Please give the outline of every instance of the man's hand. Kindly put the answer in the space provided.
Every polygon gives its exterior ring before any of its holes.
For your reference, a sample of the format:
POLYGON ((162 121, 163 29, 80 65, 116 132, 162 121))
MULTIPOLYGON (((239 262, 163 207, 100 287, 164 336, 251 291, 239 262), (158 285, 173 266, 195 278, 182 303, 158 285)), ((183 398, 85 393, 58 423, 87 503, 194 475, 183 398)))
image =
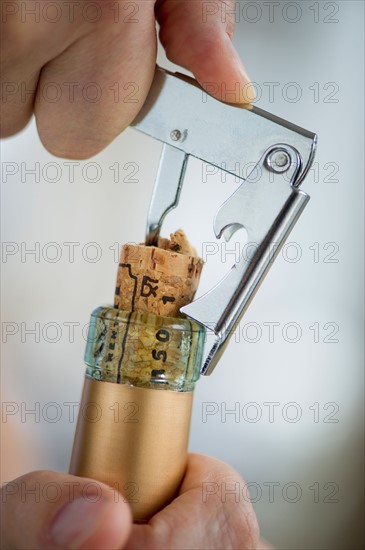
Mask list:
POLYGON ((133 121, 144 102, 149 90, 154 73, 157 47, 155 27, 156 18, 160 25, 160 38, 170 60, 192 71, 202 86, 214 83, 215 97, 224 100, 246 103, 252 90, 247 85, 249 81, 242 64, 232 44, 234 0, 217 0, 210 2, 199 0, 95 0, 41 2, 33 0, 9 2, 2 0, 1 59, 2 87, 1 110, 1 134, 3 138, 19 131, 27 124, 34 111, 40 137, 45 147, 56 156, 78 159, 86 158, 99 152, 133 121), (236 94, 226 92, 238 89, 236 94))
POLYGON ((201 455, 189 454, 187 471, 177 498, 145 525, 132 525, 130 509, 121 495, 109 487, 92 480, 54 472, 34 472, 21 477, 5 486, 1 493, 2 541, 1 547, 8 550, 15 549, 52 549, 135 550, 155 550, 159 549, 174 550, 245 550, 252 549, 269 550, 269 546, 259 540, 259 529, 253 509, 247 498, 237 498, 238 492, 229 494, 229 490, 238 486, 240 495, 246 495, 244 482, 237 472, 227 465, 215 459, 201 455), (209 491, 204 489, 209 484, 209 491))

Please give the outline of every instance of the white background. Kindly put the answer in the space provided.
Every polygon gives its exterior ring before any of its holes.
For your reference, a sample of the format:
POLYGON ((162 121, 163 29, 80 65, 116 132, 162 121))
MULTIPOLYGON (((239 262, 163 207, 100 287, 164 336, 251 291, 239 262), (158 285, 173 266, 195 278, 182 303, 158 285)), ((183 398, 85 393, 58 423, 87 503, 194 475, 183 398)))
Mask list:
MULTIPOLYGON (((313 197, 289 239, 294 245, 279 257, 262 286, 213 376, 197 383, 190 446, 192 450, 213 455, 235 466, 250 484, 263 535, 279 548, 354 549, 362 499, 363 333, 363 93, 363 2, 278 2, 271 23, 268 2, 237 2, 235 43, 262 95, 257 105, 320 135, 316 164, 302 187, 313 197), (299 324, 301 336, 297 343, 288 342, 294 334, 283 327, 288 323, 299 324), (268 321, 278 323, 273 343, 269 341, 268 321), (269 406, 263 403, 276 403, 273 422, 269 422, 269 406), (205 403, 218 412, 203 419, 205 403), (223 408, 239 410, 239 419, 233 414, 221 415, 223 408), (319 326, 319 342, 315 342, 313 324, 319 326), (268 83, 277 83, 271 98, 268 83), (273 498, 269 494, 269 483, 275 484, 273 498), (333 163, 338 164, 338 172, 331 177, 333 163), (338 325, 338 332, 330 337, 333 326, 338 325), (258 343, 252 341, 262 331, 258 343), (326 337, 339 342, 324 342, 326 337)), ((2 162, 19 164, 19 173, 2 179, 2 241, 16 253, 2 257, 2 328, 16 331, 2 348, 3 399, 20 409, 8 421, 18 429, 22 466, 18 466, 19 455, 12 459, 12 476, 33 468, 67 470, 75 423, 70 421, 67 403, 77 403, 82 388, 84 341, 81 330, 95 306, 112 302, 116 264, 114 243, 143 241, 146 215, 158 163, 160 144, 129 129, 96 157, 75 167, 75 180, 70 182, 68 165, 43 150, 32 122, 22 133, 1 143, 2 162), (38 184, 31 175, 21 178, 21 162, 28 168, 39 162, 42 170, 49 163, 58 163, 61 176, 58 182, 46 181, 55 176, 52 166, 38 184), (126 163, 138 164, 137 182, 114 182, 110 166, 119 161, 122 180, 130 171, 126 163), (86 179, 81 172, 89 162, 98 163, 102 177, 94 183, 95 170, 89 165, 86 179), (81 243, 75 249, 74 263, 69 261, 67 242, 81 243), (47 243, 58 243, 62 254, 59 262, 50 262, 56 250, 47 243), (40 341, 24 331, 39 324, 40 341), (92 262, 96 249, 87 244, 97 242, 102 254, 98 261, 92 262), (58 422, 49 421, 58 411, 47 404, 55 402, 62 414, 58 422), (76 323, 74 342, 69 342, 69 322, 76 323), (39 258, 20 253, 39 246, 39 258), (25 410, 39 407, 40 414, 26 414, 25 410)), ((165 235, 182 225, 201 253, 205 242, 213 242, 212 220, 215 210, 236 186, 233 181, 221 182, 219 175, 202 184, 202 164, 190 161, 180 208, 166 220, 165 235)), ((208 258, 200 291, 210 288, 234 261, 234 254, 222 258, 221 250, 208 258)), ((158 63, 167 68, 174 68, 160 51, 158 63)))

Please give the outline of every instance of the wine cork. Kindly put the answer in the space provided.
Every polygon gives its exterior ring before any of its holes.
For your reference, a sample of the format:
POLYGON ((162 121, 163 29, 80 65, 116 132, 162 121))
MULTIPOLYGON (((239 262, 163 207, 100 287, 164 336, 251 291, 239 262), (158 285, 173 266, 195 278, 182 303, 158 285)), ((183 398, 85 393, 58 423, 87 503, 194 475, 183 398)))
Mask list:
POLYGON ((170 239, 160 238, 158 247, 152 246, 127 244, 122 247, 119 266, 118 270, 114 304, 117 309, 131 312, 136 311, 167 317, 180 317, 180 308, 192 301, 198 286, 203 264, 203 260, 197 256, 196 252, 181 229, 172 234, 170 239))

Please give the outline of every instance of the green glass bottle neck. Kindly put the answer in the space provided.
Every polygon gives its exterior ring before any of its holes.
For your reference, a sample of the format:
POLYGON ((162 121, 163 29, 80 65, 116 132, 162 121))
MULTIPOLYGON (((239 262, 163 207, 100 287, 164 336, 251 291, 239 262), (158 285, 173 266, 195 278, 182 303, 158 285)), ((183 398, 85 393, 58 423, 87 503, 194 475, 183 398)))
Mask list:
POLYGON ((205 329, 200 325, 185 318, 176 318, 162 317, 144 313, 123 311, 107 306, 97 308, 91 315, 85 354, 86 376, 101 381, 147 388, 178 391, 192 391, 199 376, 205 339, 205 329))

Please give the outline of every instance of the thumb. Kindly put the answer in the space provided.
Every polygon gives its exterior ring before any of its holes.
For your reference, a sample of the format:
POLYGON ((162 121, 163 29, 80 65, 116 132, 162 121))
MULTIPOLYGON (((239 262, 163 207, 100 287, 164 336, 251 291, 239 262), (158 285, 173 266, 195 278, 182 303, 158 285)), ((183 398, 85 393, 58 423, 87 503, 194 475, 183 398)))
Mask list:
POLYGON ((218 0, 211 2, 200 0, 189 1, 183 0, 158 0, 156 7, 156 17, 160 25, 160 40, 165 49, 169 60, 191 71, 202 87, 210 94, 218 99, 232 103, 251 103, 255 98, 255 91, 242 62, 231 41, 234 28, 234 0, 218 0))
POLYGON ((1 548, 12 549, 71 549, 117 550, 123 546, 129 535, 132 521, 129 507, 123 500, 122 495, 105 485, 94 480, 77 477, 50 471, 39 471, 27 474, 5 485, 1 490, 1 548))

